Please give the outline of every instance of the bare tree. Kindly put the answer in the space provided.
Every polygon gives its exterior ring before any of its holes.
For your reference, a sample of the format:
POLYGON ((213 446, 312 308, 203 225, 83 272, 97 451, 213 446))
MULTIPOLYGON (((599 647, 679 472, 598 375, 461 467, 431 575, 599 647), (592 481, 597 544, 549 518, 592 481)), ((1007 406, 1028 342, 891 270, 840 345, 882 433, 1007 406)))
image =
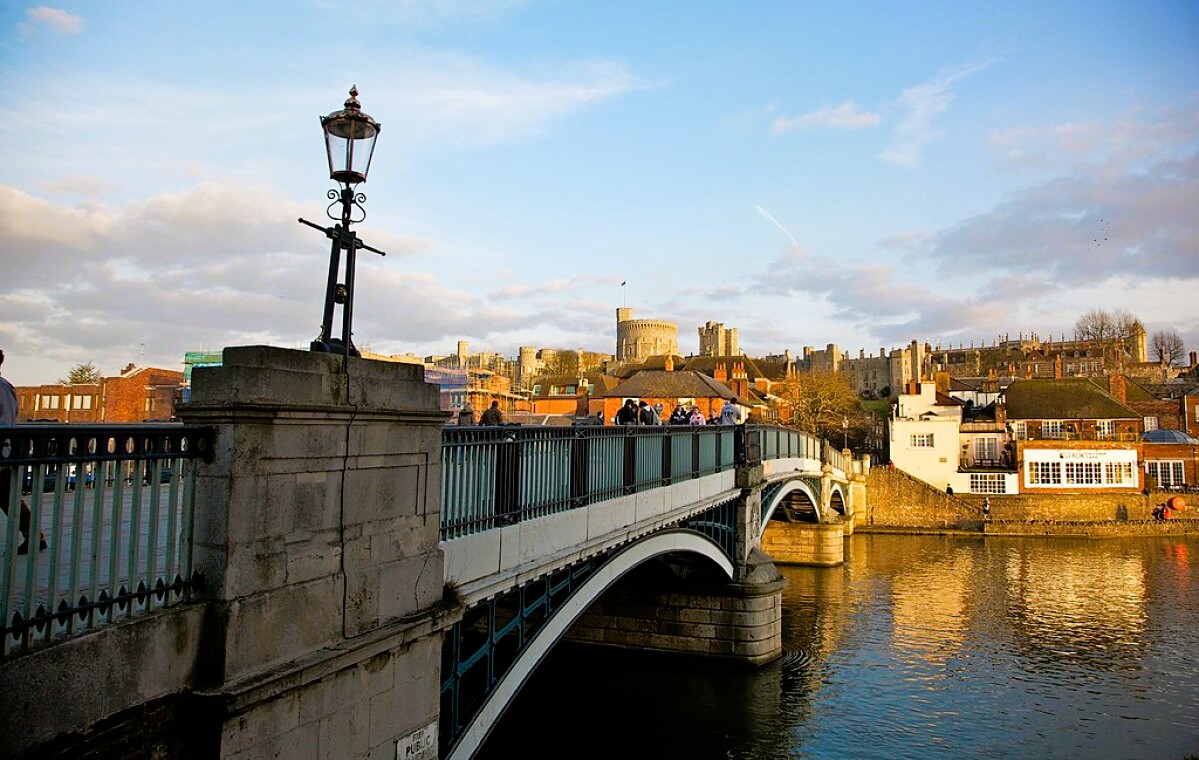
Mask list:
POLYGON ((1151 339, 1151 352, 1160 364, 1167 366, 1175 366, 1181 362, 1185 353, 1185 346, 1183 341, 1176 331, 1172 330, 1155 331, 1151 339))
POLYGON ((557 350, 551 361, 546 364, 545 371, 547 375, 577 375, 580 371, 580 366, 579 355, 576 351, 570 350, 557 350))
POLYGON ((862 418, 860 401, 847 374, 835 372, 814 371, 795 374, 785 381, 777 394, 780 400, 780 419, 829 440, 840 441, 845 432, 844 423, 847 419, 855 427, 854 435, 856 439, 862 418))
POLYGON ((1132 342, 1139 331, 1143 336, 1143 326, 1138 317, 1123 309, 1115 309, 1111 311, 1093 309, 1083 314, 1075 323, 1075 333, 1078 340, 1090 342, 1101 352, 1106 361, 1109 358, 1122 365, 1132 346, 1132 342))

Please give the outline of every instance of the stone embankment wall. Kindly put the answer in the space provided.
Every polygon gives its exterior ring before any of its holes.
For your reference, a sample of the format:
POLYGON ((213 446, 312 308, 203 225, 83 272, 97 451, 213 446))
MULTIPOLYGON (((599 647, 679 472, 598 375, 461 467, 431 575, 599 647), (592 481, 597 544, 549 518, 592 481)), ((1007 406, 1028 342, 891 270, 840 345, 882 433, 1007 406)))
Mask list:
POLYGON ((975 494, 951 496, 901 471, 885 467, 875 467, 868 473, 867 516, 859 531, 875 528, 984 530, 988 534, 1053 535, 1150 535, 1199 533, 1199 496, 1185 495, 1187 509, 1168 520, 1155 519, 1154 512, 1178 494, 1160 491, 1127 494, 1053 494, 985 495, 975 494), (982 509, 985 498, 989 504, 989 514, 984 518, 982 509))
POLYGON ((900 470, 884 466, 871 468, 867 480, 867 514, 864 524, 859 524, 858 529, 876 527, 939 528, 978 529, 982 521, 981 507, 955 496, 947 494, 900 470))

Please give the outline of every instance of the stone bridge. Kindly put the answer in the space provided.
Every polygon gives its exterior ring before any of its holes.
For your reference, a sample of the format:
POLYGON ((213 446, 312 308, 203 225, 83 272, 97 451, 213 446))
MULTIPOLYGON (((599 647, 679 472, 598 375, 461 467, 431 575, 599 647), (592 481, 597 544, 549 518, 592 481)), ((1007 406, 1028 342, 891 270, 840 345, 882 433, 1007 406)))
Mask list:
POLYGON ((226 348, 223 367, 197 369, 185 422, 215 430, 213 460, 194 467, 194 526, 182 527, 195 579, 179 603, 82 631, 60 624, 39 641, 8 631, 0 669, 0 692, 7 696, 0 753, 14 757, 50 751, 172 757, 470 757, 541 658, 561 639, 766 663, 781 654, 781 581, 771 559, 828 565, 840 563, 842 540, 864 508, 867 465, 800 431, 765 426, 618 428, 445 428, 436 388, 423 383, 420 367, 261 347, 226 348))

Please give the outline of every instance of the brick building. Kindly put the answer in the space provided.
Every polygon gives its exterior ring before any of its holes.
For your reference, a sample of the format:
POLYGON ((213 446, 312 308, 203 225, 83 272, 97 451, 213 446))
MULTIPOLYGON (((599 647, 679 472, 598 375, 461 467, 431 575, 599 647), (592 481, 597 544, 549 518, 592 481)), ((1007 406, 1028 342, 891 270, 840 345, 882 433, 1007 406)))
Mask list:
POLYGON ((175 405, 180 401, 184 378, 183 371, 137 366, 130 364, 117 376, 102 378, 99 383, 57 384, 16 387, 19 405, 17 422, 96 423, 122 423, 173 420, 175 405))

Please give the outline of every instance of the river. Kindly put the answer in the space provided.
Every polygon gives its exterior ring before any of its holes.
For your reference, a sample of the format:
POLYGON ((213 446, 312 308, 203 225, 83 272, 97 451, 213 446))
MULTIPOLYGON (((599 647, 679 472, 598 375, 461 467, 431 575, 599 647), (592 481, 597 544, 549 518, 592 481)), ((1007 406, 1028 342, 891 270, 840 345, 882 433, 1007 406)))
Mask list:
POLYGON ((784 595, 784 657, 769 666, 753 669, 680 657, 557 647, 532 677, 479 753, 479 758, 890 758, 1199 758, 1199 539, 1175 537, 1080 539, 875 535, 847 538, 845 565, 831 569, 780 567, 788 582, 784 595))

